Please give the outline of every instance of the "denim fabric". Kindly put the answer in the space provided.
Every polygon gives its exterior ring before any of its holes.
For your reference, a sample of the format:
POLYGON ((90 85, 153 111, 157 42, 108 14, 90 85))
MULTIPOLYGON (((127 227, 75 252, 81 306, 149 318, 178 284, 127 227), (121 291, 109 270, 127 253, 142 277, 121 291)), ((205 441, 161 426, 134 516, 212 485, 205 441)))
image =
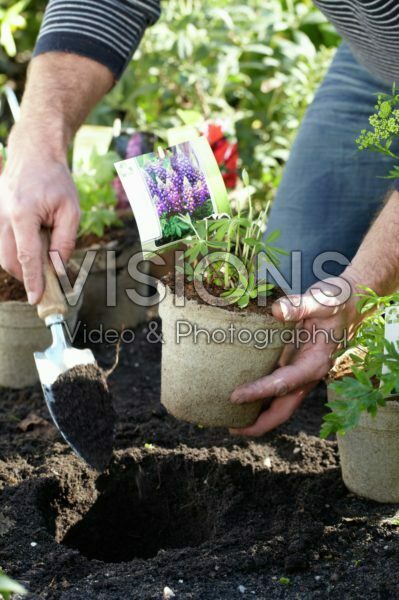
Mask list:
MULTIPOLYGON (((362 129, 367 128, 369 115, 374 111, 377 92, 391 92, 391 87, 371 75, 357 62, 347 44, 343 43, 338 49, 327 74, 305 116, 293 146, 269 219, 268 232, 279 229, 282 235, 276 244, 288 251, 302 250, 302 292, 317 280, 312 269, 313 261, 318 254, 328 251, 338 252, 351 260, 356 252, 376 213, 381 207, 388 190, 393 187, 392 181, 380 178, 387 174, 394 163, 391 159, 369 151, 358 151, 355 141, 362 129)), ((291 283, 291 257, 283 257, 279 271, 291 283)), ((336 275, 341 273, 345 266, 330 261, 323 267, 329 274, 336 275)))

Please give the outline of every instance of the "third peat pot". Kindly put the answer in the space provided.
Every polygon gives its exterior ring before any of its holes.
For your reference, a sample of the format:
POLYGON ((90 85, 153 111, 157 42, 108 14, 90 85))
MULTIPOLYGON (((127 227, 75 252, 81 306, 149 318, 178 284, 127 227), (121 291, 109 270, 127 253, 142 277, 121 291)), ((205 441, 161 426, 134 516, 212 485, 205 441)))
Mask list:
MULTIPOLYGON (((362 414, 357 426, 343 435, 337 435, 337 439, 343 480, 348 489, 360 496, 384 503, 399 503, 399 396, 393 396, 386 400, 385 406, 380 406, 377 413, 374 417, 366 413, 362 414)), ((329 401, 335 400, 336 396, 333 391, 328 390, 329 401)))

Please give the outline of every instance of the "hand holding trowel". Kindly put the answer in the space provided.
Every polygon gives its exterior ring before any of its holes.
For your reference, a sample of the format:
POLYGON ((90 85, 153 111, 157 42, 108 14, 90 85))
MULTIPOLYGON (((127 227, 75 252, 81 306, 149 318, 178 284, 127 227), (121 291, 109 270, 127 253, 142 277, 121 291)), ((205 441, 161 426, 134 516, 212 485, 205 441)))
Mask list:
POLYGON ((115 424, 115 414, 105 375, 97 365, 93 354, 90 349, 80 350, 72 347, 66 335, 64 318, 67 312, 67 305, 55 273, 48 259, 48 233, 43 231, 42 238, 45 249, 45 262, 44 266, 45 290, 37 308, 39 316, 51 331, 53 343, 46 351, 34 353, 34 357, 42 386, 46 403, 53 421, 70 447, 92 467, 101 470, 105 468, 112 454, 115 424))

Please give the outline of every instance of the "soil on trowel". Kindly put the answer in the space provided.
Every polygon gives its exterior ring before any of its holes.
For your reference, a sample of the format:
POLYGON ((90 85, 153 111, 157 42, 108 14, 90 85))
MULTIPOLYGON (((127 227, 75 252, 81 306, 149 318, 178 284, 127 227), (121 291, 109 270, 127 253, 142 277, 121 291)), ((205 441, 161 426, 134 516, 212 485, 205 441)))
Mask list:
POLYGON ((111 396, 104 371, 94 364, 76 366, 62 374, 51 387, 50 395, 52 402, 52 412, 61 431, 68 441, 82 458, 91 466, 99 470, 103 470, 109 462, 112 454, 116 418, 111 396))
MULTIPOLYGON (((119 365, 108 380, 118 418, 114 455, 108 469, 101 474, 87 467, 61 439, 48 417, 39 386, 19 391, 0 390, 0 566, 29 590, 28 600, 161 600, 175 594, 175 600, 314 600, 376 600, 397 599, 399 587, 399 507, 367 501, 350 493, 342 482, 335 440, 320 440, 319 433, 326 397, 324 385, 319 386, 284 426, 255 440, 230 436, 226 430, 201 428, 175 420, 160 406, 160 323, 156 321, 136 331, 136 340, 122 345, 119 365)), ((114 363, 114 347, 98 344, 92 347, 101 368, 108 369, 114 363)))

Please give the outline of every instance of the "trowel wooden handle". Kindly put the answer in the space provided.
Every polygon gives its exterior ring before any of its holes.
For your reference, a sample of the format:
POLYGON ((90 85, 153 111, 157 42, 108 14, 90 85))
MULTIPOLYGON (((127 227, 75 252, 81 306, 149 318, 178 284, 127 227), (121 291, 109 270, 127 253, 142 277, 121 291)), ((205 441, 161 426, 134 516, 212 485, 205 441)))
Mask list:
POLYGON ((49 231, 42 229, 41 234, 44 252, 43 253, 44 267, 45 289, 42 297, 37 307, 38 315, 43 320, 49 316, 57 314, 65 315, 67 312, 67 306, 64 295, 60 287, 59 283, 48 254, 49 246, 49 231))

